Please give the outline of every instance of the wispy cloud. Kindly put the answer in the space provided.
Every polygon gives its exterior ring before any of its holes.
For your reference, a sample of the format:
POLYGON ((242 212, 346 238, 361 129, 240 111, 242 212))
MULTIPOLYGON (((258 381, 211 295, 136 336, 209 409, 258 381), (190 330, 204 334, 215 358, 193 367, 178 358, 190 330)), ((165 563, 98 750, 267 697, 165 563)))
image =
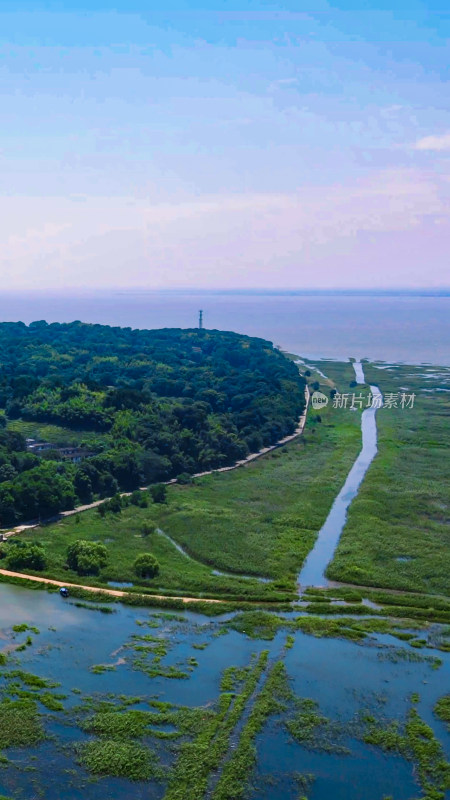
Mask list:
POLYGON ((288 78, 283 78, 272 81, 268 86, 269 93, 280 89, 287 88, 293 86, 298 85, 298 78, 294 77, 288 78))
POLYGON ((414 145, 414 150, 425 151, 450 151, 450 132, 440 135, 433 135, 421 138, 414 145))

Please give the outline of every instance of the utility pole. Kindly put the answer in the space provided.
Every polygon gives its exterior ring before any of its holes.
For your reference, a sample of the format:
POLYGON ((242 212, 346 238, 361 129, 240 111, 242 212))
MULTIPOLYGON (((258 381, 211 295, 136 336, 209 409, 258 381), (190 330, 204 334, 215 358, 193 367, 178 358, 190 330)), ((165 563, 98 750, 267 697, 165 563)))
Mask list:
POLYGON ((199 326, 198 326, 200 330, 203 329, 203 312, 201 309, 199 312, 199 326))

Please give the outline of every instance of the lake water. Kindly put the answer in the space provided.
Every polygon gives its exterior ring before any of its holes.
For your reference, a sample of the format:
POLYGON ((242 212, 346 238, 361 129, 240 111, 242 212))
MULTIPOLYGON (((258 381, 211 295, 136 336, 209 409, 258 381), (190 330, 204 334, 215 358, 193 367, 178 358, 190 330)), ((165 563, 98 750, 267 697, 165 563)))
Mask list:
MULTIPOLYGON (((74 605, 54 594, 0 584, 0 632, 3 649, 23 641, 28 633, 13 634, 12 625, 26 622, 41 629, 24 652, 10 654, 10 664, 1 670, 18 668, 62 684, 55 691, 67 694, 64 704, 67 713, 44 713, 45 732, 55 737, 31 748, 16 748, 6 751, 12 763, 0 769, 0 793, 18 800, 44 797, 49 800, 158 800, 164 796, 164 782, 131 783, 122 779, 104 777, 93 782, 76 761, 76 746, 90 737, 78 727, 76 706, 86 698, 118 702, 119 695, 135 698, 135 707, 145 709, 149 697, 191 707, 210 706, 219 696, 221 672, 229 665, 246 666, 252 654, 268 648, 273 662, 280 657, 286 633, 280 631, 271 642, 253 640, 235 631, 223 632, 223 621, 185 612, 175 616, 117 605, 114 613, 106 615, 74 605), (198 660, 186 679, 152 678, 133 666, 134 651, 128 648, 134 634, 152 634, 168 644, 168 653, 162 660, 162 666, 177 665, 184 670, 191 656, 198 660), (112 670, 95 675, 91 667, 100 664, 112 666, 112 670), (204 649, 194 649, 195 644, 207 645, 204 649)), ((444 725, 432 715, 432 707, 448 685, 450 674, 450 655, 428 649, 412 654, 420 660, 411 661, 401 655, 414 653, 405 644, 390 636, 375 636, 361 645, 338 639, 320 639, 297 632, 293 646, 283 657, 291 684, 298 696, 312 698, 320 704, 320 712, 340 725, 348 725, 360 712, 370 712, 386 721, 405 718, 412 691, 420 694, 418 712, 448 749, 449 738, 444 725), (444 661, 440 669, 433 669, 426 657, 437 655, 444 661)), ((411 764, 400 757, 369 746, 348 731, 342 743, 351 751, 345 756, 307 749, 290 738, 279 716, 270 718, 256 739, 257 763, 249 796, 253 800, 297 800, 299 792, 294 773, 313 773, 317 776, 307 798, 314 800, 377 800, 391 795, 398 800, 410 800, 421 795, 411 764)), ((176 757, 170 741, 155 739, 148 741, 162 764, 170 765, 176 757)))
POLYGON ((414 363, 450 364, 450 296, 410 296, 300 295, 160 292, 109 291, 101 293, 23 293, 0 293, 0 320, 29 322, 38 319, 63 322, 76 320, 137 328, 196 327, 198 323, 198 309, 204 309, 204 327, 235 331, 268 339, 288 351, 312 358, 327 357, 341 360, 350 357, 414 363))

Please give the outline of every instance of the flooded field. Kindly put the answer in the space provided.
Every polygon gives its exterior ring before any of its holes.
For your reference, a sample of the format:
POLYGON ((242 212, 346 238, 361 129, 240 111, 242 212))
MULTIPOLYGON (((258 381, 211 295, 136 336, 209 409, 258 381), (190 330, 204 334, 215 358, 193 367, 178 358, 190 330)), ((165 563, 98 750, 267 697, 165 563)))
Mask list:
MULTIPOLYGON (((259 658, 266 666, 257 676, 236 725, 217 729, 213 742, 224 741, 218 762, 208 763, 201 798, 248 797, 257 800, 329 800, 378 800, 391 796, 401 800, 423 797, 417 763, 400 752, 366 741, 397 720, 401 729, 409 714, 415 713, 448 752, 449 737, 444 724, 433 712, 436 701, 448 688, 450 655, 430 646, 418 650, 391 634, 370 634, 360 641, 311 635, 276 625, 269 635, 242 614, 238 625, 233 614, 212 619, 188 612, 172 613, 114 605, 99 607, 39 591, 0 585, 1 650, 8 656, 1 668, 2 719, 5 731, 18 702, 25 704, 24 731, 29 731, 31 707, 35 703, 38 717, 34 717, 35 736, 17 746, 21 709, 11 726, 12 743, 3 741, 3 757, 0 773, 0 795, 10 798, 83 799, 145 800, 196 796, 181 788, 178 795, 174 776, 181 775, 188 755, 187 741, 197 746, 199 737, 220 715, 224 699, 235 698, 227 713, 230 718, 259 658), (241 794, 226 794, 220 777, 241 747, 254 710, 278 664, 282 679, 273 694, 280 698, 254 730, 241 794), (127 724, 126 744, 121 733, 121 720, 127 724)), ((294 613, 283 616, 289 624, 294 613)))

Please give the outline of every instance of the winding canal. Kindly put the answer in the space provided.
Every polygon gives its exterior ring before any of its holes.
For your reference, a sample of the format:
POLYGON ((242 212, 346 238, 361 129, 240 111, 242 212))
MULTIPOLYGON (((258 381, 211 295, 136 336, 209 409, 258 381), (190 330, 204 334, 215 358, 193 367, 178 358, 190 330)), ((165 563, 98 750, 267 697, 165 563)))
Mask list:
MULTIPOLYGON (((327 586, 328 582, 325 576, 326 569, 333 557, 346 521, 348 508, 356 495, 360 485, 369 467, 377 452, 377 437, 376 414, 377 409, 383 405, 383 399, 378 387, 370 386, 371 393, 374 400, 372 405, 364 410, 361 417, 362 448, 349 473, 344 485, 334 501, 328 516, 319 533, 314 547, 308 556, 300 573, 298 581, 299 588, 327 586)), ((365 378, 362 363, 356 360, 353 364, 357 384, 365 384, 365 378)))

